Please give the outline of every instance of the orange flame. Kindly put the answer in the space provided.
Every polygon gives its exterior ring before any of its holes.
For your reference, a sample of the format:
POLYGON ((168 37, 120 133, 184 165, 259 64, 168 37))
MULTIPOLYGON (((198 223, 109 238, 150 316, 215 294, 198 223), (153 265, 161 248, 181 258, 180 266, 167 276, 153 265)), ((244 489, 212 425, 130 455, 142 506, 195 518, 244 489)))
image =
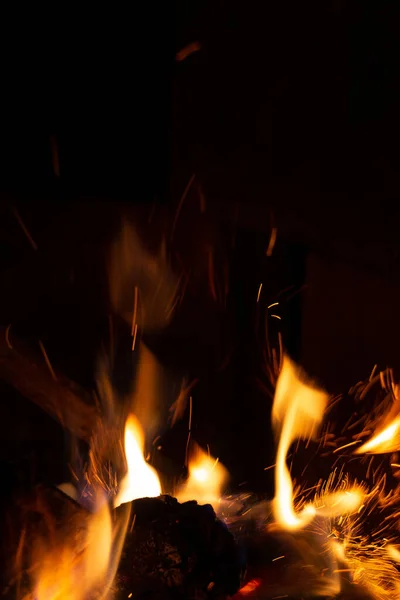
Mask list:
POLYGON ((84 600, 95 591, 99 599, 105 598, 111 583, 107 577, 112 546, 112 528, 111 517, 108 505, 99 494, 95 513, 88 516, 87 524, 83 525, 81 521, 79 525, 82 530, 82 534, 77 528, 77 535, 66 537, 59 531, 60 539, 50 546, 49 540, 39 541, 40 547, 37 555, 40 559, 40 565, 34 587, 34 597, 38 600, 84 600))
POLYGON ((294 503, 293 484, 289 470, 286 464, 287 456, 291 445, 297 438, 306 439, 312 437, 321 422, 328 400, 327 394, 306 384, 301 380, 293 362, 285 355, 283 362, 282 369, 277 382, 272 412, 273 423, 276 430, 280 430, 280 437, 278 446, 275 475, 276 494, 273 503, 273 511, 276 522, 287 529, 297 529, 305 526, 316 514, 315 507, 310 504, 306 505, 300 514, 295 512, 294 503))
POLYGON ((161 493, 161 485, 157 473, 145 460, 143 455, 144 447, 144 437, 142 429, 138 421, 134 415, 130 415, 127 420, 125 428, 125 451, 127 466, 127 473, 122 482, 114 503, 115 507, 138 498, 149 497, 158 497, 161 493))
POLYGON ((396 417, 391 423, 382 429, 368 441, 356 450, 356 454, 371 453, 378 454, 396 452, 400 446, 400 417, 396 417))
POLYGON ((192 500, 196 500, 201 503, 208 503, 214 505, 218 504, 220 500, 223 488, 228 478, 228 473, 224 466, 220 463, 218 459, 214 459, 196 445, 189 463, 189 476, 187 481, 177 494, 177 498, 181 502, 192 500))
POLYGON ((312 503, 305 504, 300 512, 295 511, 293 485, 289 470, 286 463, 287 457, 291 444, 297 439, 309 439, 314 436, 322 420, 328 400, 327 394, 323 391, 315 388, 301 380, 299 371, 291 360, 285 355, 282 368, 277 382, 272 413, 273 421, 275 428, 280 430, 280 434, 275 471, 276 494, 273 503, 273 510, 276 523, 288 530, 294 530, 303 528, 317 516, 332 518, 345 514, 350 514, 356 512, 362 504, 365 494, 361 487, 353 486, 343 490, 326 493, 312 503))

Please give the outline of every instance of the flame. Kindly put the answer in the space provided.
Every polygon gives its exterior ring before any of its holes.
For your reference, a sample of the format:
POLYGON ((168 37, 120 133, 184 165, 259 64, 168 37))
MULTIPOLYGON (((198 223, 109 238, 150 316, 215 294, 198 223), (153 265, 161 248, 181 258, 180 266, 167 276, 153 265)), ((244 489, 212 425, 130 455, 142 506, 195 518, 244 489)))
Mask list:
POLYGON ((157 473, 145 460, 143 455, 144 447, 144 437, 142 429, 138 421, 134 415, 130 415, 127 420, 125 427, 125 451, 127 466, 127 473, 121 483, 119 492, 116 497, 114 504, 115 507, 138 498, 149 497, 158 497, 161 493, 161 485, 157 473))
POLYGON ((299 514, 295 512, 294 505, 293 484, 289 470, 286 464, 287 457, 291 444, 298 438, 303 439, 312 438, 322 420, 325 409, 327 405, 328 397, 326 393, 308 385, 301 380, 293 362, 286 355, 283 360, 282 369, 277 382, 272 412, 273 423, 276 430, 280 430, 280 434, 275 471, 275 480, 276 490, 273 505, 273 511, 276 522, 287 529, 298 529, 303 527, 312 520, 316 513, 315 507, 308 503, 299 514))
POLYGON ((398 450, 400 446, 400 417, 396 417, 390 424, 385 427, 368 441, 356 450, 356 454, 369 453, 373 453, 377 454, 394 452, 398 450))
POLYGON ((157 253, 153 253, 147 248, 133 225, 126 220, 121 223, 121 230, 111 249, 109 264, 109 277, 110 299, 115 312, 121 316, 127 323, 132 324, 132 334, 135 329, 150 331, 155 331, 167 326, 171 319, 178 302, 182 281, 173 271, 167 259, 167 249, 164 239, 157 253), (134 317, 132 322, 132 307, 134 317))
POLYGON ((55 543, 50 543, 51 536, 44 540, 36 540, 35 557, 40 557, 39 566, 34 587, 34 599, 39 600, 84 600, 95 591, 97 599, 105 598, 111 583, 108 576, 112 546, 112 525, 109 507, 102 494, 98 494, 95 513, 88 515, 86 524, 82 525, 82 515, 80 522, 75 524, 77 534, 65 536, 65 531, 59 531, 55 543))
POLYGON ((315 511, 319 516, 334 518, 338 517, 344 514, 352 514, 358 511, 364 500, 365 496, 364 490, 360 487, 352 486, 348 491, 338 491, 328 494, 320 496, 321 506, 318 506, 316 501, 314 501, 315 511))
POLYGON ((215 505, 220 502, 222 490, 228 478, 228 473, 224 466, 220 463, 218 459, 214 459, 206 453, 199 447, 195 444, 188 468, 189 476, 187 481, 177 494, 177 498, 181 502, 192 500, 196 500, 200 503, 207 503, 215 505))

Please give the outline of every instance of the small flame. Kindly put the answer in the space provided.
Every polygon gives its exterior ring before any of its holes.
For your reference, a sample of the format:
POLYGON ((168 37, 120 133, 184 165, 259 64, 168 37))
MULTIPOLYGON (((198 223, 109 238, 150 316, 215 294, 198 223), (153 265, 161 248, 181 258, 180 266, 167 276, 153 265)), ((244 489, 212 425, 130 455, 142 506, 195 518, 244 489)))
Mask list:
POLYGON ((138 498, 149 497, 158 497, 161 493, 161 485, 157 473, 145 460, 143 455, 144 447, 144 437, 142 429, 138 421, 134 415, 130 415, 127 420, 125 428, 125 451, 127 466, 127 473, 122 482, 114 503, 115 507, 138 498))
POLYGON ((45 540, 36 540, 37 546, 35 556, 40 557, 40 565, 34 588, 34 599, 39 600, 84 600, 96 590, 98 599, 105 598, 111 583, 108 577, 112 546, 112 526, 111 517, 108 505, 100 493, 97 497, 97 504, 95 513, 89 514, 87 524, 77 523, 78 536, 70 536, 64 537, 64 532, 59 532, 60 538, 55 541, 54 545, 50 542, 51 536, 45 540), (83 530, 82 536, 78 531, 83 530))
POLYGON ((273 503, 273 509, 276 522, 287 529, 298 529, 303 527, 312 520, 316 513, 315 507, 308 503, 299 514, 295 512, 294 505, 293 483, 286 463, 287 457, 291 445, 297 438, 304 439, 311 438, 315 433, 322 420, 328 399, 327 394, 306 384, 301 380, 293 362, 285 355, 282 368, 277 382, 272 412, 273 422, 276 430, 280 430, 280 436, 277 454, 275 473, 276 494, 273 503))
POLYGON ((189 476, 187 481, 177 495, 178 500, 182 502, 192 500, 196 500, 201 503, 208 503, 214 505, 218 504, 220 500, 223 488, 228 478, 228 473, 224 466, 220 463, 218 459, 214 459, 206 453, 200 447, 195 446, 188 468, 189 476))

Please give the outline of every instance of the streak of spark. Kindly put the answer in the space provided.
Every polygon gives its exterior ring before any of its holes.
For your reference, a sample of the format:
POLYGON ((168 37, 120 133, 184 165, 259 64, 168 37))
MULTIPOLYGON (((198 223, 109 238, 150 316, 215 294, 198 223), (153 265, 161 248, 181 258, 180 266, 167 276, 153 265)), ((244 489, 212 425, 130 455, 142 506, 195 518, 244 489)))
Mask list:
POLYGON ((39 346, 41 350, 50 373, 54 381, 58 381, 57 377, 48 357, 47 353, 41 340, 39 340, 39 346))
POLYGON ((36 243, 33 239, 28 229, 19 214, 19 213, 15 207, 12 209, 13 213, 19 224, 24 233, 33 249, 36 251, 38 250, 38 247, 36 243))
POLYGON ((195 179, 195 173, 193 173, 189 180, 183 193, 180 199, 175 215, 172 225, 171 234, 171 240, 172 240, 174 236, 177 223, 182 207, 191 188, 195 179))
POLYGON ((11 343, 10 344, 9 333, 11 328, 11 324, 9 324, 6 329, 5 332, 5 340, 7 345, 9 349, 13 349, 13 347, 11 343))
POLYGON ((339 447, 334 450, 333 451, 334 454, 348 447, 350 447, 359 443, 361 443, 357 440, 352 442, 351 442, 339 447))

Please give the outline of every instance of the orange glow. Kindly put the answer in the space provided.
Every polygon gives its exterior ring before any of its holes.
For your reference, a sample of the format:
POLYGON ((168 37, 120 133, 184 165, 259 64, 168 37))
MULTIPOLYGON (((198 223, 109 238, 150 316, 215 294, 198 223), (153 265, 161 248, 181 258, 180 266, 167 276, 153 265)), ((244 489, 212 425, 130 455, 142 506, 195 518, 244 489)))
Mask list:
POLYGON ((138 421, 134 415, 130 415, 127 420, 125 428, 125 451, 127 466, 127 473, 121 483, 120 488, 114 503, 115 507, 138 498, 149 497, 158 497, 161 493, 161 485, 157 473, 145 460, 143 455, 144 447, 144 437, 142 429, 138 421))
POLYGON ((315 433, 322 420, 328 399, 327 394, 306 384, 301 380, 293 362, 285 356, 283 362, 282 369, 277 382, 272 412, 273 425, 275 430, 280 432, 275 471, 275 479, 276 493, 273 503, 273 511, 276 522, 286 529, 298 529, 303 527, 312 520, 316 513, 315 507, 308 503, 299 514, 295 512, 294 505, 293 483, 286 462, 288 453, 292 443, 298 438, 303 439, 311 438, 315 433))
POLYGON ((224 486, 228 478, 228 473, 224 466, 217 459, 213 459, 196 445, 188 466, 189 475, 188 480, 178 492, 177 497, 180 502, 192 500, 197 500, 200 504, 208 503, 215 505, 219 503, 224 486))
POLYGON ((259 579, 252 579, 244 586, 239 590, 239 594, 243 596, 249 595, 255 591, 259 588, 261 584, 261 580, 259 579))
POLYGON ((77 522, 77 535, 64 538, 59 531, 61 538, 52 543, 48 540, 36 540, 37 544, 36 551, 40 566, 37 574, 34 586, 34 599, 39 600, 84 600, 94 593, 98 599, 106 598, 111 582, 107 576, 111 558, 112 540, 112 530, 111 517, 108 505, 99 494, 95 513, 88 516, 87 523, 77 522))

